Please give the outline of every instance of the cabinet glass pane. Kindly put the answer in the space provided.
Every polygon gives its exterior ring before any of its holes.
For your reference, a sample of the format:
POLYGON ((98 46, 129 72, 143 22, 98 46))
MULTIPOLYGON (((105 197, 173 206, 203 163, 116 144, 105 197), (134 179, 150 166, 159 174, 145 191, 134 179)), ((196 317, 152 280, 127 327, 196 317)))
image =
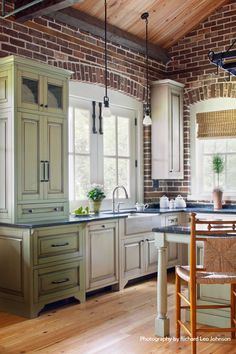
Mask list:
POLYGON ((26 78, 22 78, 22 102, 28 103, 31 104, 38 104, 39 100, 38 99, 39 85, 39 81, 26 78))
POLYGON ((54 85, 52 84, 48 84, 48 101, 47 103, 49 108, 57 108, 62 109, 62 104, 63 90, 61 86, 54 85))

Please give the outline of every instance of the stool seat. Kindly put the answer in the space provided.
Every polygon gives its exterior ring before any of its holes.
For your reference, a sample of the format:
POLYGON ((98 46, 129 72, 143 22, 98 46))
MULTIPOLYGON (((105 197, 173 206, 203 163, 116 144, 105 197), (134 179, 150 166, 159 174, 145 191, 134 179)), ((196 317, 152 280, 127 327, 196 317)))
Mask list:
MULTIPOLYGON (((235 283, 236 285, 236 274, 231 272, 226 273, 216 272, 209 272, 201 271, 201 270, 196 272, 196 283, 201 284, 221 284, 230 283, 228 284, 235 283)), ((181 278, 187 282, 191 281, 190 280, 190 267, 188 266, 176 266, 176 272, 179 276, 181 278)), ((198 266, 199 270, 202 266, 198 266)))

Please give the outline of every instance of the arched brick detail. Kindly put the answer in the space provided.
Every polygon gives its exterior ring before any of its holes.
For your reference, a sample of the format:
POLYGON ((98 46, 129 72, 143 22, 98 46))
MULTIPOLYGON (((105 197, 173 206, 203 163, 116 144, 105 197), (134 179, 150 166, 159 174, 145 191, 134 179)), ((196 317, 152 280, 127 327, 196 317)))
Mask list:
MULTIPOLYGON (((133 97, 138 99, 140 101, 144 101, 145 97, 145 91, 146 89, 144 85, 121 74, 108 71, 108 88, 110 88, 126 94, 133 97)), ((82 81, 88 83, 92 83, 100 85, 104 85, 104 68, 93 66, 87 65, 82 63, 78 63, 71 69, 75 72, 72 77, 73 80, 82 81)))
POLYGON ((188 106, 195 103, 200 101, 209 99, 214 98, 224 97, 225 98, 236 98, 236 83, 232 82, 221 82, 219 83, 215 83, 207 86, 199 87, 196 88, 189 91, 185 92, 185 104, 188 106))

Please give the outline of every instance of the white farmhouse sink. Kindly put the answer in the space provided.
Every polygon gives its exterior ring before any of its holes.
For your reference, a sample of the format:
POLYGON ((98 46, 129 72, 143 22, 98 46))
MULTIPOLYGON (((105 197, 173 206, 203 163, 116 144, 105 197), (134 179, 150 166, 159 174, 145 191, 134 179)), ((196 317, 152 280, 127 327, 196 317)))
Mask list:
POLYGON ((128 213, 128 216, 125 220, 125 234, 128 235, 138 233, 147 232, 151 232, 152 228, 160 226, 160 216, 159 214, 139 213, 128 213))

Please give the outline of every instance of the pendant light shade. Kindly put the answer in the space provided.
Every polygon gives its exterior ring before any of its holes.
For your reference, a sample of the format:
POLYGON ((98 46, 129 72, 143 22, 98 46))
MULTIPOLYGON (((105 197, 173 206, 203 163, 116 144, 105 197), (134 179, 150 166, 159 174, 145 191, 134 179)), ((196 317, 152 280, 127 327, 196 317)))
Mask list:
POLYGON ((105 10, 105 94, 103 103, 102 116, 105 117, 110 117, 111 115, 111 111, 109 105, 109 98, 107 94, 107 78, 108 74, 107 67, 107 1, 105 0, 104 4, 105 10))
POLYGON ((141 15, 141 19, 144 20, 145 20, 146 26, 146 101, 144 113, 143 125, 148 126, 152 124, 151 116, 150 113, 149 94, 149 87, 148 68, 148 20, 149 14, 150 13, 146 12, 141 15))

